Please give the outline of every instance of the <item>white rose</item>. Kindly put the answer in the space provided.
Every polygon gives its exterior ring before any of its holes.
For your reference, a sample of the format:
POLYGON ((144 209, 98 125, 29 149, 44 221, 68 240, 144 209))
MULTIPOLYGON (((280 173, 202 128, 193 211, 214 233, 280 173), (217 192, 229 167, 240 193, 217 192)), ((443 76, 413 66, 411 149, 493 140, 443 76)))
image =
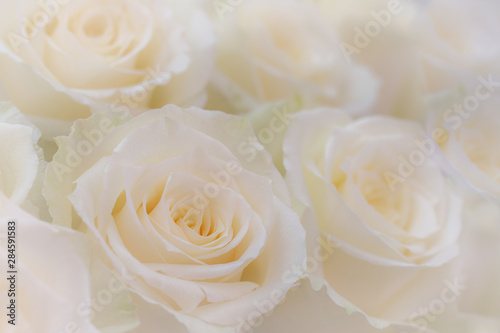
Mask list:
POLYGON ((316 8, 310 4, 294 0, 267 1, 263 0, 248 0, 233 8, 218 10, 220 15, 215 17, 218 28, 218 57, 217 64, 218 72, 213 79, 212 92, 208 107, 231 112, 248 112, 261 103, 290 99, 297 95, 307 106, 328 105, 341 105, 351 108, 353 112, 361 112, 371 105, 376 96, 378 82, 365 68, 352 64, 346 64, 342 54, 337 46, 339 42, 335 31, 316 8))
POLYGON ((43 157, 43 152, 37 144, 40 137, 40 131, 22 114, 9 102, 0 102, 0 191, 11 200, 36 215, 40 214, 44 216, 46 205, 41 194, 41 190, 46 163, 43 157))
POLYGON ((98 261, 92 259, 86 236, 73 230, 52 225, 41 221, 21 210, 0 192, 0 257, 4 274, 0 280, 2 319, 0 323, 0 331, 7 333, 52 333, 81 332, 90 333, 107 332, 125 332, 138 325, 134 313, 134 308, 130 302, 130 298, 125 288, 118 278, 113 277, 98 261))
MULTIPOLYGON (((293 196, 303 205, 302 220, 309 237, 308 243, 310 255, 322 258, 323 265, 311 273, 314 281, 324 277, 330 295, 335 302, 351 311, 362 312, 375 327, 385 327, 393 323, 427 326, 428 322, 423 321, 418 307, 425 307, 450 285, 458 293, 463 291, 460 269, 453 259, 458 255, 458 238, 461 226, 461 203, 458 197, 450 191, 435 159, 438 149, 433 141, 424 137, 416 123, 379 116, 369 117, 354 121, 340 111, 328 109, 301 112, 290 125, 284 145, 285 163, 287 179, 293 196), (331 241, 338 245, 338 249, 316 253, 318 240, 322 242, 331 241)), ((446 296, 457 298, 447 289, 446 296)))
POLYGON ((357 61, 371 69, 381 78, 381 94, 372 112, 389 114, 404 118, 423 119, 426 114, 426 98, 459 89, 474 89, 478 74, 486 75, 499 72, 500 66, 497 60, 500 49, 498 45, 500 8, 497 1, 483 0, 474 2, 464 1, 433 0, 428 1, 382 0, 324 1, 318 0, 319 6, 331 21, 334 27, 340 31, 342 41, 341 48, 348 59, 357 61))
POLYGON ((390 114, 402 117, 414 118, 419 116, 421 109, 421 65, 415 35, 411 29, 417 12, 419 2, 399 0, 354 0, 350 1, 334 0, 315 0, 317 5, 334 29, 339 31, 339 42, 336 47, 341 51, 345 65, 355 61, 368 68, 376 74, 380 81, 380 90, 371 112, 381 114, 390 114))
POLYGON ((497 42, 500 37, 500 2, 489 0, 481 0, 473 2, 465 0, 454 1, 446 0, 431 0, 426 5, 423 12, 415 22, 415 30, 418 36, 418 45, 422 55, 425 71, 428 77, 427 82, 432 92, 463 84, 468 87, 470 83, 475 84, 475 79, 478 74, 500 73, 500 64, 497 60, 500 56, 500 46, 497 42))
POLYGON ((497 149, 500 142, 500 134, 498 130, 500 123, 500 118, 498 112, 500 105, 499 87, 495 96, 489 92, 487 87, 479 84, 476 95, 469 95, 450 101, 449 105, 440 109, 429 116, 427 125, 429 134, 441 148, 450 164, 452 170, 456 170, 456 174, 463 177, 470 186, 481 193, 500 202, 500 154, 497 149))
POLYGON ((0 36, 0 79, 7 89, 11 100, 25 113, 31 115, 48 137, 63 133, 61 127, 68 128, 71 121, 89 116, 92 108, 103 103, 134 110, 160 107, 168 103, 194 105, 203 104, 205 99, 205 85, 214 67, 215 55, 215 42, 213 29, 209 19, 193 1, 123 0, 94 1, 42 0, 18 0, 1 3, 0 8, 0 36))
POLYGON ((296 214, 288 207, 290 203, 285 183, 273 165, 270 156, 261 148, 253 155, 237 150, 241 143, 255 136, 244 119, 219 112, 204 111, 196 108, 184 109, 170 105, 158 110, 150 111, 114 128, 116 113, 99 113, 76 123, 71 136, 59 139, 59 150, 48 167, 45 192, 55 223, 71 223, 77 229, 82 221, 115 269, 136 278, 128 281, 130 288, 147 301, 160 305, 194 332, 212 332, 217 327, 237 327, 255 310, 255 303, 271 299, 274 307, 296 281, 282 280, 283 271, 305 259, 304 231, 296 214), (73 163, 79 151, 86 152, 80 163, 73 163), (90 142, 88 138, 101 142, 93 148, 84 142, 90 142), (91 150, 82 150, 86 144, 91 150))

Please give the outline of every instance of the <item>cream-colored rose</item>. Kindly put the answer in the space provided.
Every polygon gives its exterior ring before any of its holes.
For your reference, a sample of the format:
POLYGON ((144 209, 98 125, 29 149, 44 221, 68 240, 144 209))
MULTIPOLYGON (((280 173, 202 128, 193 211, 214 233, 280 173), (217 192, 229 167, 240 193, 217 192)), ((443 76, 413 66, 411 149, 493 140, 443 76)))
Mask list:
POLYGON ((11 200, 36 215, 42 214, 45 218, 46 204, 41 194, 41 190, 46 163, 44 160, 42 150, 38 147, 37 143, 40 137, 40 131, 22 114, 9 102, 0 102, 0 191, 11 200))
POLYGON ((295 0, 246 0, 215 17, 218 31, 218 49, 217 72, 212 81, 211 90, 208 107, 225 111, 242 113, 249 112, 262 103, 291 99, 296 95, 309 107, 318 105, 345 106, 358 113, 365 111, 376 98, 378 84, 377 80, 368 70, 354 64, 347 64, 338 46, 339 42, 335 31, 317 8, 310 4, 295 0))
POLYGON ((428 97, 456 91, 463 88, 473 91, 477 82, 477 76, 499 73, 500 67, 498 60, 500 49, 498 45, 500 7, 497 1, 483 0, 472 2, 465 0, 456 1, 442 0, 420 1, 390 0, 364 0, 342 1, 316 0, 319 6, 335 28, 339 30, 342 42, 341 49, 348 59, 356 61, 372 70, 379 76, 381 83, 381 90, 373 112, 381 114, 389 114, 404 118, 423 119, 426 115, 426 101, 428 97))
POLYGON ((243 118, 195 108, 185 109, 170 105, 162 109, 150 111, 112 129, 101 124, 116 124, 113 113, 99 113, 76 123, 71 135, 58 140, 60 148, 49 165, 45 184, 50 210, 57 224, 71 223, 75 229, 84 225, 102 249, 103 254, 118 272, 125 272, 134 278, 128 281, 129 288, 148 301, 160 305, 193 332, 211 332, 223 327, 227 329, 238 326, 255 308, 255 303, 271 300, 275 306, 297 280, 282 280, 283 271, 305 259, 304 231, 296 214, 289 208, 290 200, 284 181, 272 164, 271 158, 262 148, 251 158, 238 148, 241 142, 254 137, 248 124, 243 118), (83 141, 91 137, 101 142, 92 149, 85 152, 83 141), (85 153, 79 164, 71 164, 80 150, 85 153))
POLYGON ((32 116, 47 137, 65 132, 61 128, 69 129, 72 120, 87 117, 94 107, 99 109, 101 104, 111 104, 116 107, 137 110, 163 106, 168 103, 191 106, 205 103, 205 85, 214 67, 215 55, 215 40, 212 26, 208 18, 193 1, 124 0, 89 1, 79 0, 17 0, 1 3, 0 8, 0 79, 8 90, 9 97, 23 112, 32 116))
POLYGON ((500 74, 500 64, 498 60, 500 56, 500 46, 497 42, 500 38, 500 3, 492 0, 481 0, 472 2, 465 0, 454 1, 448 0, 431 0, 425 6, 423 12, 414 23, 419 49, 422 55, 424 68, 427 78, 426 83, 433 92, 462 85, 469 88, 475 88, 477 74, 489 75, 493 73, 500 74))
POLYGON ((319 109, 300 113, 290 125, 284 145, 286 176, 292 195, 298 200, 297 209, 302 211, 302 221, 309 234, 308 245, 309 254, 322 259, 318 268, 311 272, 312 280, 325 278, 329 294, 336 303, 351 311, 363 313, 372 324, 378 327, 405 323, 427 328, 429 323, 420 319, 428 313, 419 309, 433 309, 429 304, 442 295, 455 300, 463 290, 462 272, 454 259, 459 253, 458 241, 461 225, 461 203, 459 198, 451 192, 437 162, 438 148, 434 142, 423 135, 417 123, 379 116, 367 117, 354 121, 338 110, 319 109), (318 243, 329 242, 335 243, 338 248, 318 252, 318 243))
POLYGON ((420 60, 415 36, 412 27, 420 2, 399 0, 354 0, 350 1, 334 0, 316 0, 314 1, 333 28, 339 31, 339 41, 337 48, 341 51, 345 65, 355 61, 368 68, 376 74, 380 81, 380 91, 370 112, 381 114, 389 114, 407 118, 417 118, 421 112, 421 78, 422 74, 420 60))
POLYGON ((125 288, 118 278, 112 276, 99 262, 92 258, 87 238, 84 234, 69 229, 56 226, 41 221, 23 211, 12 201, 0 193, 0 257, 3 273, 0 282, 2 317, 0 324, 0 331, 6 333, 54 333, 83 332, 87 333, 110 332, 116 333, 128 331, 138 324, 134 314, 134 308, 130 302, 130 298, 125 288))
MULTIPOLYGON (((500 107, 500 87, 494 95, 490 93, 487 86, 478 85, 477 94, 454 99, 449 104, 447 108, 442 108, 430 115, 427 123, 429 136, 433 138, 447 157, 452 169, 457 171, 466 181, 473 188, 483 194, 500 202, 500 154, 498 148, 500 144, 500 134, 498 129, 500 125, 499 111, 500 107)), ((499 87, 500 82, 496 82, 499 87)))

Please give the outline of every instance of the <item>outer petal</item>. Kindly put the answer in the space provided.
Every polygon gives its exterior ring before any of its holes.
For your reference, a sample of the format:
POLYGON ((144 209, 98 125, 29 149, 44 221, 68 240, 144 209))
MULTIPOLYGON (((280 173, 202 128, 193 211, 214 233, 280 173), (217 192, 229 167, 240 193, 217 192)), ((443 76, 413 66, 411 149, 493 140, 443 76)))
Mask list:
MULTIPOLYGON (((78 328, 90 333, 96 333, 104 329, 110 332, 124 332, 136 325, 130 304, 121 282, 110 274, 98 261, 93 260, 87 239, 83 234, 67 229, 47 224, 24 212, 0 192, 0 215, 1 239, 0 256, 3 262, 7 262, 7 227, 9 221, 16 221, 16 242, 17 298, 17 326, 7 325, 6 319, 1 321, 0 326, 4 332, 34 331, 52 333, 66 330, 70 327, 78 328), (105 292, 106 301, 98 301, 99 313, 92 313, 91 305, 92 297, 102 297, 105 292), (109 323, 108 318, 113 318, 115 322, 109 323)), ((9 289, 8 280, 2 279, 0 289, 9 289)))
POLYGON ((45 172, 46 162, 44 161, 43 152, 37 144, 40 137, 40 131, 21 113, 9 102, 0 102, 0 123, 2 138, 0 145, 3 156, 0 171, 1 172, 0 179, 2 179, 0 189, 6 196, 32 213, 43 218, 47 218, 46 204, 41 192, 42 191, 43 173, 45 172))

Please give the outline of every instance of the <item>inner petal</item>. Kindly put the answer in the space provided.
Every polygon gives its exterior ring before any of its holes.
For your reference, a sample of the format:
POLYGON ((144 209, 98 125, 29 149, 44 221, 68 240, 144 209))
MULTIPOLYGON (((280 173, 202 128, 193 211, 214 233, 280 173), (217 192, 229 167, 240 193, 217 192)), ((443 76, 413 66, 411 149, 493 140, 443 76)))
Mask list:
POLYGON ((105 35, 110 28, 111 24, 109 18, 103 15, 97 15, 90 18, 85 22, 83 26, 83 30, 87 36, 92 38, 101 36, 105 35))

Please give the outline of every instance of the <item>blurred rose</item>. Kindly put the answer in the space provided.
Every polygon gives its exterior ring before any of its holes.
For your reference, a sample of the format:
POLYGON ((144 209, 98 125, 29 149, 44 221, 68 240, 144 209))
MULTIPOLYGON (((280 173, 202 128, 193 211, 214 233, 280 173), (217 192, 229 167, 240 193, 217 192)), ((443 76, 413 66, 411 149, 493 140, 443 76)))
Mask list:
POLYGON ((87 117, 93 107, 104 103, 135 110, 141 108, 160 107, 168 103, 192 105, 203 104, 205 99, 205 85, 212 71, 215 59, 214 32, 208 18, 192 1, 120 0, 93 1, 73 0, 17 0, 1 3, 0 8, 0 30, 2 38, 0 44, 0 78, 8 91, 9 97, 23 112, 32 116, 48 137, 64 132, 61 128, 69 129, 72 120, 87 117))
POLYGON ((500 68, 498 61, 500 49, 498 45, 500 9, 497 1, 483 0, 474 2, 466 1, 433 0, 425 1, 381 0, 326 1, 318 0, 318 4, 333 26, 340 31, 342 42, 341 47, 349 60, 357 61, 371 69, 379 76, 381 83, 381 90, 373 113, 389 114, 404 118, 423 119, 427 113, 426 103, 428 98, 445 94, 453 93, 461 89, 471 90, 475 87, 478 74, 486 75, 499 72, 500 68))
POLYGON ((365 111, 375 99, 377 90, 377 80, 365 68, 352 64, 347 64, 337 46, 339 42, 335 31, 328 23, 317 8, 304 2, 293 0, 268 1, 264 0, 248 0, 233 8, 221 17, 216 17, 219 38, 217 67, 219 71, 214 77, 208 107, 231 112, 249 112, 262 103, 291 99, 297 95, 306 106, 329 105, 341 105, 349 108, 358 113, 365 111))
POLYGON ((339 248, 323 252, 324 264, 311 275, 321 279, 323 270, 329 293, 334 301, 352 311, 363 312, 372 324, 378 327, 405 322, 424 327, 429 323, 419 319, 424 313, 419 313, 419 308, 429 308, 429 303, 444 294, 455 300, 464 288, 460 273, 453 260, 459 254, 457 242, 461 226, 461 201, 450 190, 435 159, 438 149, 433 141, 423 136, 417 123, 379 116, 369 117, 354 121, 338 110, 321 109, 300 113, 290 126, 284 145, 287 179, 292 193, 303 206, 302 219, 309 236, 309 251, 313 251, 315 228, 319 229, 322 242, 334 242, 339 248))
POLYGON ((500 73, 500 64, 498 60, 500 56, 500 46, 497 42, 500 38, 500 2, 492 0, 481 0, 472 2, 465 0, 454 1, 448 0, 430 0, 414 24, 417 35, 418 45, 423 58, 424 68, 427 78, 426 83, 431 91, 437 91, 462 85, 469 88, 474 88, 477 76, 481 74, 486 75, 494 73, 500 73))
POLYGON ((407 118, 416 118, 421 111, 421 81, 422 71, 414 34, 411 29, 417 12, 416 2, 393 0, 354 0, 350 1, 332 0, 316 0, 315 2, 332 27, 339 31, 339 39, 338 48, 342 53, 345 64, 355 61, 367 67, 377 75, 380 82, 380 90, 371 112, 382 114, 390 114, 407 118))
MULTIPOLYGON (((479 85, 478 94, 462 97, 460 103, 455 100, 451 101, 448 108, 443 108, 429 116, 428 127, 429 135, 439 132, 443 133, 437 138, 434 134, 434 139, 439 145, 453 169, 461 176, 476 190, 500 203, 500 154, 498 148, 500 144, 500 134, 499 130, 500 122, 498 115, 500 104, 500 93, 493 94, 489 91, 487 86, 479 85)), ((500 82, 497 83, 500 88, 500 82)))

